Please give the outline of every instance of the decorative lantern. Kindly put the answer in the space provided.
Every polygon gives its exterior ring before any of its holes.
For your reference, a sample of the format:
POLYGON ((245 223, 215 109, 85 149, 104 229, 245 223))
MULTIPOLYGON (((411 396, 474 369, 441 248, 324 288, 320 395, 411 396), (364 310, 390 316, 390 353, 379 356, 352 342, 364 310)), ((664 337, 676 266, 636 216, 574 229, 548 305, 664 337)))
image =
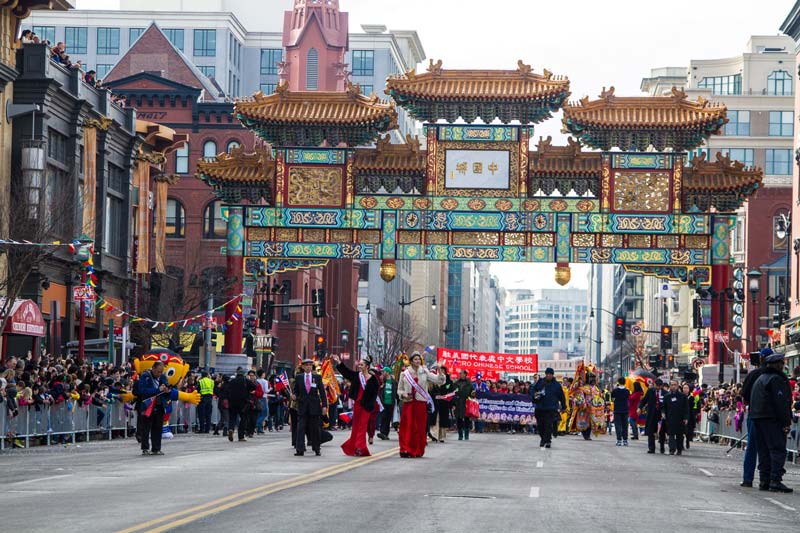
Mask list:
POLYGON ((555 275, 555 280, 559 285, 563 286, 567 285, 570 281, 571 277, 571 269, 568 263, 557 263, 555 275))
POLYGON ((395 260, 388 259, 384 259, 381 264, 380 269, 380 275, 383 280, 388 283, 394 280, 396 276, 397 272, 397 268, 395 260))

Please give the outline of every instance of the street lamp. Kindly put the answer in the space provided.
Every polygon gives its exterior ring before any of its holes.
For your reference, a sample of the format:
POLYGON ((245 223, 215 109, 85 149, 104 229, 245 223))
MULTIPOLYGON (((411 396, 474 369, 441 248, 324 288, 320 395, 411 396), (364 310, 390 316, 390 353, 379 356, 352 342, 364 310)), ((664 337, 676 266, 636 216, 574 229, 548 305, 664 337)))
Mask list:
POLYGON ((357 347, 359 354, 361 354, 364 344, 364 337, 359 335, 357 338, 357 347))
POLYGON ((425 295, 410 301, 401 300, 398 304, 401 308, 400 342, 400 351, 404 353, 404 327, 405 307, 409 306, 414 303, 421 300, 430 298, 432 300, 431 307, 432 311, 436 309, 436 295, 425 295))
POLYGON ((791 267, 790 262, 790 247, 788 241, 788 237, 791 233, 792 227, 792 223, 791 214, 780 214, 775 226, 775 236, 780 240, 786 240, 786 270, 784 280, 783 294, 784 298, 782 320, 788 319, 789 313, 790 270, 791 267))
POLYGON ((345 329, 340 332, 342 346, 346 348, 346 346, 349 340, 349 335, 350 335, 349 331, 345 329))
POLYGON ((751 312, 753 324, 752 329, 752 340, 753 350, 758 349, 757 336, 758 338, 759 329, 758 324, 757 297, 760 287, 760 280, 762 273, 757 269, 755 268, 747 272, 746 276, 748 280, 748 288, 751 295, 751 302, 752 310, 751 312))
POLYGON ((365 308, 368 316, 367 331, 367 337, 366 341, 367 353, 370 354, 370 340, 371 336, 370 332, 371 320, 371 309, 370 302, 367 300, 365 308))

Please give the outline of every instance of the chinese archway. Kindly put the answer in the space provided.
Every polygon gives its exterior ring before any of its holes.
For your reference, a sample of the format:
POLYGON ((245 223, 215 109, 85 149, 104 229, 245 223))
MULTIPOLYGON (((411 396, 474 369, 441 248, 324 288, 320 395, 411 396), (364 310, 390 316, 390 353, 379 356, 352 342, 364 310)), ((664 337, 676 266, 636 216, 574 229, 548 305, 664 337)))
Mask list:
MULTIPOLYGON (((668 96, 617 97, 613 88, 603 89, 598 99, 569 103, 569 80, 546 71, 539 75, 520 60, 517 70, 446 70, 432 61, 426 73, 412 71, 387 80, 388 101, 362 95, 358 86, 349 84, 345 92, 291 92, 285 84, 269 97, 259 93, 235 104, 236 117, 271 147, 252 154, 238 150, 198 164, 198 175, 229 205, 227 253, 229 276, 241 280, 244 272, 337 259, 381 260, 390 279, 396 260, 542 262, 557 263, 557 281, 568 282, 570 263, 611 263, 677 281, 726 287, 729 277, 729 237, 736 209, 759 187, 764 173, 719 155, 711 162, 700 156, 688 161, 686 154, 727 124, 726 107, 700 99, 691 102, 681 89, 668 96), (553 146, 550 138, 540 139, 531 151, 533 126, 563 110, 563 131, 572 135, 566 146, 553 146), (391 131, 397 128, 397 104, 423 124, 424 140, 408 137, 402 145, 390 142, 391 131)), ((231 346, 241 346, 235 331, 229 331, 231 346)))

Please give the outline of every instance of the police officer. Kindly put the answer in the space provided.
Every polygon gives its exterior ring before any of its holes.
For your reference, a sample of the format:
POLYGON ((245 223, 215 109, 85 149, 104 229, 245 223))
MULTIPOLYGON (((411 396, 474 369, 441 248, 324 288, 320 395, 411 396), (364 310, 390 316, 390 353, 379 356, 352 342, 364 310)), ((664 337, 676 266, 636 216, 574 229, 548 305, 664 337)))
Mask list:
POLYGON ((760 481, 759 489, 774 492, 789 493, 794 491, 782 483, 787 452, 786 441, 792 420, 791 405, 791 393, 788 380, 783 372, 785 360, 783 353, 773 353, 765 358, 766 367, 754 385, 750 397, 750 416, 754 421, 756 429, 759 465, 758 465, 760 481))
MULTIPOLYGON (((745 450, 743 461, 743 479, 739 486, 752 488, 756 469, 758 440, 754 421, 748 412, 746 425, 747 429, 747 446, 745 450)), ((743 384, 742 391, 742 398, 745 405, 749 408, 751 401, 752 390, 755 383, 763 373, 766 367, 765 359, 774 352, 769 348, 763 348, 759 355, 759 367, 749 372, 743 384)))
POLYGON ((198 407, 199 429, 199 433, 210 433, 211 424, 212 404, 214 389, 214 381, 209 377, 208 372, 204 371, 201 374, 201 378, 198 383, 201 397, 200 403, 198 407))

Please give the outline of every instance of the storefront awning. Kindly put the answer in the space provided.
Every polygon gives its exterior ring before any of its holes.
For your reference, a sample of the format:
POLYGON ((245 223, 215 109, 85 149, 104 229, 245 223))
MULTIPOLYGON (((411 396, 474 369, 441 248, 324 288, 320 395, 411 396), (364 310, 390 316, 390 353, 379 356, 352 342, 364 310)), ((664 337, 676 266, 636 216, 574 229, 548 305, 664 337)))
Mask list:
POLYGON ((40 310, 37 304, 31 300, 16 300, 10 310, 10 316, 7 322, 3 333, 41 337, 45 337, 45 323, 40 310))

